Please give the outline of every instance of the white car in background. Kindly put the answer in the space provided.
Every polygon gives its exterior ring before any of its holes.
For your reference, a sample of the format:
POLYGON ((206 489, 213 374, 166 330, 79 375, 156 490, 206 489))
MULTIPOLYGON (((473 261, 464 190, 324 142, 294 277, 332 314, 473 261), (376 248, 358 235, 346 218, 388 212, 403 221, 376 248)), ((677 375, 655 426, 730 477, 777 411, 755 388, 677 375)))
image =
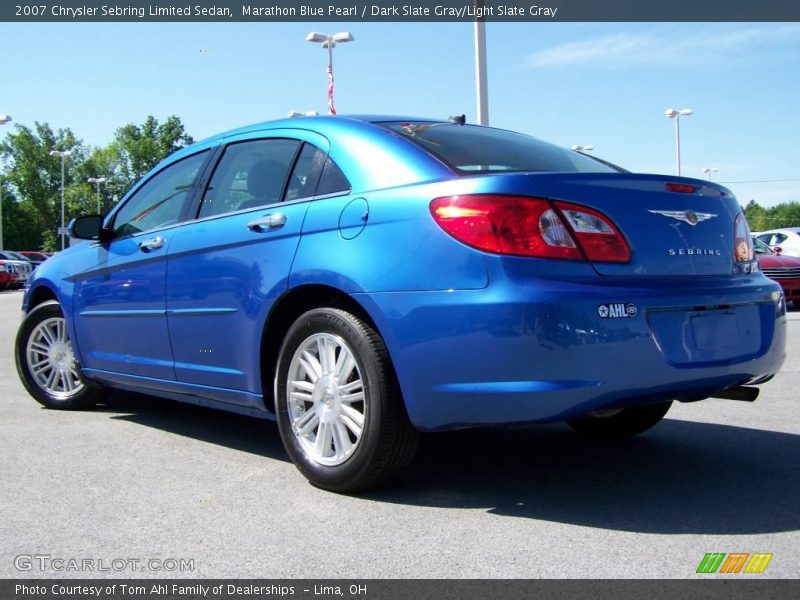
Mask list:
POLYGON ((800 257, 800 227, 789 227, 758 232, 753 235, 766 244, 771 248, 781 254, 789 256, 796 256, 800 257))

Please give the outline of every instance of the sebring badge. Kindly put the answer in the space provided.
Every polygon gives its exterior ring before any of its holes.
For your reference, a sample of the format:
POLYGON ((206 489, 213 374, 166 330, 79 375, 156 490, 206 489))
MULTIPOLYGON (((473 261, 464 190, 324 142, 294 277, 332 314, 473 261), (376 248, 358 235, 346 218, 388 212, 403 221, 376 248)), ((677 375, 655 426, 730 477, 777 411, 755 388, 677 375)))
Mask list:
POLYGON ((676 219, 684 222, 694 227, 697 223, 708 220, 717 216, 716 214, 708 213, 700 213, 690 210, 679 211, 661 210, 649 210, 649 212, 676 219))

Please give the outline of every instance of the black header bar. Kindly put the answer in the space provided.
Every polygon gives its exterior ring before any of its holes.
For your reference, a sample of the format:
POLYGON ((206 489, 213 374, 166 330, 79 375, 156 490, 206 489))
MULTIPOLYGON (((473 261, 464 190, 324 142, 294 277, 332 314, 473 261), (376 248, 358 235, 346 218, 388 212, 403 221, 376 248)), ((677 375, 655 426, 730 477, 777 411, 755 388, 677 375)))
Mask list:
POLYGON ((307 0, 299 2, 292 0, 118 0, 76 0, 44 1, 4 0, 0 5, 0 21, 13 22, 369 22, 466 22, 478 19, 495 22, 761 22, 800 21, 800 3, 796 0, 673 0, 658 2, 651 0, 345 0, 307 0))

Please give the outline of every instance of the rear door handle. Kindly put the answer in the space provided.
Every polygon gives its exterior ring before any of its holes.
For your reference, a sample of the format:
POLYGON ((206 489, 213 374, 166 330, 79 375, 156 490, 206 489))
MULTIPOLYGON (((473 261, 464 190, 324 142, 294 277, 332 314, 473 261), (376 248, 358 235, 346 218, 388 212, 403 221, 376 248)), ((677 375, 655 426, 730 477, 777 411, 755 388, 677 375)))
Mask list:
POLYGON ((148 252, 159 249, 163 246, 165 242, 164 238, 160 237, 156 237, 145 241, 140 242, 138 246, 139 250, 143 252, 148 252))
POLYGON ((269 214, 251 221, 247 223, 247 228, 255 232, 263 232, 282 227, 286 224, 286 216, 281 213, 276 213, 274 214, 269 214))

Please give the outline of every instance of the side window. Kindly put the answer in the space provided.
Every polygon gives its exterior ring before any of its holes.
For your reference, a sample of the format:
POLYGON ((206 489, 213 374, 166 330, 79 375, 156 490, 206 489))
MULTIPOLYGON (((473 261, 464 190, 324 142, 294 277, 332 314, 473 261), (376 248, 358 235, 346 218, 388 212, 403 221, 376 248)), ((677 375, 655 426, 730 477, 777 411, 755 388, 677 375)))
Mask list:
POLYGON ((317 189, 316 194, 320 196, 330 194, 350 191, 351 187, 345 176, 332 160, 328 159, 325 164, 317 189))
POLYGON ((233 143, 227 147, 214 172, 201 202, 199 217, 207 217, 228 212, 263 206, 280 201, 287 175, 300 145, 300 141, 284 139, 268 139, 233 143))
POLYGON ((317 187, 326 159, 326 154, 307 142, 303 147, 296 163, 288 184, 285 200, 291 200, 314 196, 316 192, 317 187))
POLYGON ((139 188, 114 217, 114 233, 116 237, 126 236, 173 224, 178 222, 185 202, 207 157, 208 151, 204 151, 184 159, 165 168, 152 177, 139 188))

